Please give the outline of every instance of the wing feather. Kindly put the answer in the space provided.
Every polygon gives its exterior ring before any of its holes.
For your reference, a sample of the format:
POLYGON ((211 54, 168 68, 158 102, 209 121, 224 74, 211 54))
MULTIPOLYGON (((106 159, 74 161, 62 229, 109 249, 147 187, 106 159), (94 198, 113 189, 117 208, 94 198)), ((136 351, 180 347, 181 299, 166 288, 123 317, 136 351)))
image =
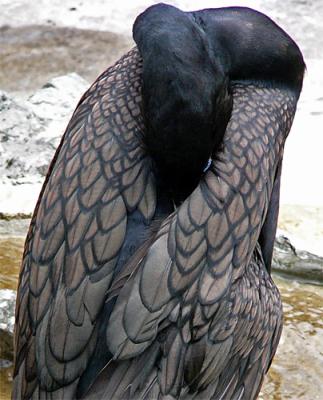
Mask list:
POLYGON ((35 390, 35 376, 42 390, 53 391, 62 386, 67 386, 81 376, 87 365, 97 342, 98 316, 103 306, 118 260, 118 256, 125 242, 128 214, 137 209, 148 223, 155 213, 156 203, 153 176, 149 173, 150 164, 141 142, 143 127, 140 111, 140 76, 141 60, 134 49, 100 77, 82 98, 68 126, 51 166, 38 202, 27 238, 18 294, 17 313, 15 375, 22 375, 26 381, 21 393, 22 398, 35 390), (36 361, 32 365, 25 361, 33 358, 36 353, 36 361))

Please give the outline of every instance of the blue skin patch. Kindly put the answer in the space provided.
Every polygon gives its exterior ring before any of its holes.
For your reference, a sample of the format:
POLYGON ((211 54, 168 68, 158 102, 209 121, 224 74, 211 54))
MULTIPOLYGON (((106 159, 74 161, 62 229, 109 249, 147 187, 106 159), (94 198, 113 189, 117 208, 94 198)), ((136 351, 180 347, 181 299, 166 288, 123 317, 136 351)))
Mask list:
POLYGON ((203 170, 204 174, 210 167, 212 162, 212 160, 213 159, 209 158, 206 165, 203 170))

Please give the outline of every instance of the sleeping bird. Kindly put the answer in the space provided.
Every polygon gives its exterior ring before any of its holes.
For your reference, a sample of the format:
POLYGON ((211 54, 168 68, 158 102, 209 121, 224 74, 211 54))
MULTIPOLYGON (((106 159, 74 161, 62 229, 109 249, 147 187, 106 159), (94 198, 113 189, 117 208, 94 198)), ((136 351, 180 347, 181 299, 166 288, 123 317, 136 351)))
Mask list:
POLYGON ((292 39, 268 17, 251 9, 232 7, 186 12, 165 4, 151 6, 137 18, 132 29, 136 46, 99 77, 81 99, 68 125, 51 164, 37 203, 26 240, 17 296, 13 399, 168 399, 255 400, 277 348, 282 328, 282 306, 278 290, 271 277, 271 262, 278 215, 280 181, 284 144, 291 127, 302 85, 305 65, 300 50, 292 39))

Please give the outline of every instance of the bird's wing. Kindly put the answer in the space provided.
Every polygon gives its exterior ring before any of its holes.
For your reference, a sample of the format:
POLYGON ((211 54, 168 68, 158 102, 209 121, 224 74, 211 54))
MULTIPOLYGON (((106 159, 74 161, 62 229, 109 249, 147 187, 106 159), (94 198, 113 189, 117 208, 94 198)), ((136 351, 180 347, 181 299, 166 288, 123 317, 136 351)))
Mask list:
MULTIPOLYGON (((267 295, 265 289, 267 276, 248 276, 248 268, 253 269, 251 262, 267 212, 274 184, 275 172, 281 160, 284 142, 291 125, 297 99, 290 90, 272 89, 244 84, 238 84, 233 87, 234 99, 233 113, 226 132, 223 149, 197 188, 169 219, 165 221, 146 255, 137 269, 119 290, 117 300, 106 328, 107 343, 114 357, 121 364, 115 363, 117 374, 114 378, 112 367, 102 397, 117 393, 121 396, 133 384, 131 379, 118 380, 121 375, 117 365, 126 366, 128 376, 137 378, 140 373, 131 368, 145 352, 151 352, 156 342, 162 343, 162 359, 157 381, 163 394, 178 396, 184 375, 187 383, 201 392, 208 384, 213 390, 213 394, 220 390, 243 395, 245 388, 240 385, 255 378, 257 391, 264 372, 255 361, 261 358, 261 365, 267 369, 276 347, 279 334, 274 332, 280 321, 281 314, 279 297, 272 284, 267 295), (221 374, 227 378, 218 386, 216 380, 221 374), (250 365, 246 370, 239 370, 240 362, 250 365), (242 372, 230 375, 230 359, 233 363, 231 372, 242 372), (165 328, 170 329, 164 339, 165 328), (259 324, 264 312, 266 318, 259 324), (271 307, 276 311, 271 315, 271 307)), ((262 273, 267 275, 262 260, 255 264, 262 273)))
MULTIPOLYGON (((137 210, 144 221, 149 222, 157 206, 153 178, 145 152, 140 145, 142 126, 140 116, 140 64, 137 53, 130 53, 96 82, 83 98, 73 117, 53 162, 32 222, 26 245, 17 301, 15 389, 26 398, 35 390, 55 391, 62 387, 68 392, 85 370, 96 345, 98 333, 96 322, 114 275, 118 256, 124 245, 129 215, 137 210)), ((186 350, 194 335, 211 336, 217 341, 223 324, 222 310, 226 311, 227 298, 234 283, 242 277, 254 251, 267 210, 274 179, 274 173, 281 158, 284 139, 290 126, 296 100, 281 90, 238 85, 234 89, 235 105, 224 143, 224 148, 195 191, 160 228, 146 255, 124 285, 119 285, 118 298, 106 327, 107 342, 115 360, 132 359, 154 345, 157 337, 164 345, 159 381, 163 393, 177 393, 185 364, 186 350), (172 324, 177 326, 165 340, 159 335, 172 324)), ((229 334, 221 351, 213 351, 213 362, 220 363, 232 347, 233 336, 229 334)))
MULTIPOLYGON (((136 236, 140 236, 139 228, 148 224, 155 212, 156 204, 155 187, 149 161, 141 142, 143 131, 140 108, 141 62, 137 51, 133 50, 102 75, 82 98, 68 126, 51 166, 34 214, 26 243, 17 298, 15 341, 16 350, 15 371, 15 387, 17 398, 30 395, 38 384, 47 391, 53 391, 76 380, 85 369, 97 342, 97 318, 100 311, 125 242, 130 216, 136 214, 138 228, 136 236)), ((138 239, 131 237, 129 241, 138 239)))

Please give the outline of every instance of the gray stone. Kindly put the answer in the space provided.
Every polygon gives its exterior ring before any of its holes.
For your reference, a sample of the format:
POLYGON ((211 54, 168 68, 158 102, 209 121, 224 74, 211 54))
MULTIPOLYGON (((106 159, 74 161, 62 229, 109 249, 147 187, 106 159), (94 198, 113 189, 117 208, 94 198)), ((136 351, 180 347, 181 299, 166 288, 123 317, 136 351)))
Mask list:
POLYGON ((88 82, 74 72, 65 76, 54 78, 45 85, 27 100, 20 100, 4 92, 0 92, 0 188, 1 192, 0 207, 0 214, 14 215, 19 213, 28 214, 32 213, 34 207, 50 162, 59 143, 61 137, 72 114, 81 96, 89 86, 88 82))
POLYGON ((276 236, 273 259, 273 270, 284 275, 285 275, 319 283, 323 283, 323 258, 303 250, 297 250, 285 235, 276 236))
POLYGON ((16 291, 7 289, 2 289, 0 292, 0 359, 12 360, 13 356, 13 334, 15 318, 15 309, 16 291))
POLYGON ((76 73, 70 73, 70 74, 58 77, 52 79, 28 99, 32 109, 37 117, 42 121, 46 121, 48 125, 52 121, 69 119, 71 111, 73 111, 78 101, 85 90, 89 87, 89 83, 76 73))
POLYGON ((28 179, 32 181, 37 177, 42 180, 48 165, 63 133, 65 127, 79 99, 89 85, 85 80, 73 72, 71 74, 53 79, 45 85, 26 101, 18 100, 4 92, 0 92, 0 123, 1 127, 0 134, 0 181, 9 179, 16 184, 24 184, 28 179))
POLYGON ((0 239, 11 237, 9 238, 18 237, 24 237, 28 234, 27 233, 30 223, 30 218, 20 218, 20 216, 16 218, 5 219, 1 219, 2 216, 0 214, 0 239))

